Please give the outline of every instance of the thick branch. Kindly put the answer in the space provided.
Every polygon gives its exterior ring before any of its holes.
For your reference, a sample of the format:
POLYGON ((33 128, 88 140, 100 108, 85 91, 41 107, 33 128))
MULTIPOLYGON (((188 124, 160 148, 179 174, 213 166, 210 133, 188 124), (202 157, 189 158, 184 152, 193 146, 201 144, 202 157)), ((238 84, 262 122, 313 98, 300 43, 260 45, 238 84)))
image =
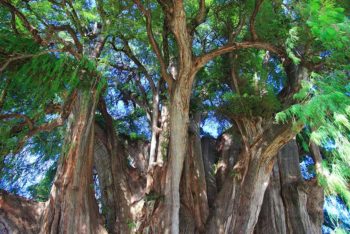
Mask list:
POLYGON ((255 28, 255 20, 257 15, 264 0, 256 0, 255 3, 255 7, 250 19, 250 31, 252 36, 252 40, 254 41, 258 40, 258 38, 255 28))
POLYGON ((144 72, 144 74, 150 85, 152 92, 155 93, 156 91, 156 87, 154 82, 149 73, 145 67, 134 54, 131 49, 128 43, 128 41, 124 40, 123 39, 124 43, 124 50, 122 50, 138 67, 143 74, 144 72))
POLYGON ((39 44, 45 44, 43 40, 40 36, 38 30, 32 26, 24 15, 15 7, 8 1, 4 0, 0 0, 0 4, 1 4, 6 7, 12 12, 16 15, 18 16, 18 17, 22 22, 24 26, 30 33, 35 41, 39 44))
POLYGON ((196 27, 197 27, 205 21, 208 11, 205 4, 205 0, 198 0, 199 5, 199 9, 196 16, 191 22, 191 24, 187 27, 189 27, 191 34, 193 34, 196 27))
POLYGON ((31 119, 27 116, 22 114, 16 113, 12 113, 10 114, 4 114, 0 115, 0 120, 16 118, 17 119, 24 119, 25 122, 28 126, 31 131, 33 128, 33 120, 31 119))
POLYGON ((289 122, 289 123, 278 125, 267 126, 267 127, 263 134, 262 139, 263 142, 267 142, 267 146, 262 153, 264 162, 268 162, 277 154, 279 150, 291 140, 295 137, 296 134, 301 131, 304 126, 304 124, 300 123, 301 122, 297 123, 289 122))
POLYGON ((5 62, 0 68, 0 74, 5 70, 10 63, 15 61, 24 59, 28 58, 37 57, 46 54, 55 52, 59 52, 62 50, 46 50, 48 51, 43 51, 36 54, 24 54, 8 58, 5 62))
POLYGON ((196 57, 195 63, 196 69, 200 69, 202 67, 208 62, 216 57, 226 53, 241 49, 251 48, 262 49, 270 51, 283 59, 284 58, 286 58, 284 51, 268 43, 260 42, 238 42, 236 43, 232 43, 219 48, 205 54, 197 58, 196 57))
POLYGON ((152 29, 151 12, 148 10, 146 10, 139 0, 134 0, 134 2, 140 10, 145 17, 146 19, 146 29, 149 41, 150 41, 152 48, 155 53, 158 60, 159 60, 161 71, 162 76, 166 81, 167 82, 169 87, 171 87, 173 81, 172 80, 169 74, 168 75, 166 64, 162 55, 161 52, 160 48, 154 37, 154 35, 152 29))

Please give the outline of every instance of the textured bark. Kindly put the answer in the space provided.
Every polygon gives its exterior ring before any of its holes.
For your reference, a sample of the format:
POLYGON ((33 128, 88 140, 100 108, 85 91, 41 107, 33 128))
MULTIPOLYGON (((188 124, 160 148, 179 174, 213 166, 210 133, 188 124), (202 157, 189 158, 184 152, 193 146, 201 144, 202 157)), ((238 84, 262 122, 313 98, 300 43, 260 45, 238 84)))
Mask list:
POLYGON ((43 211, 45 207, 45 203, 31 201, 27 199, 14 195, 0 189, 0 233, 2 234, 23 233, 34 234, 39 232, 40 228, 40 218, 43 211))
POLYGON ((217 187, 215 175, 215 169, 214 167, 217 160, 218 154, 217 150, 216 149, 216 142, 214 138, 206 137, 201 138, 201 143, 202 155, 204 167, 206 186, 207 191, 208 203, 209 207, 211 207, 214 202, 217 195, 217 187))
POLYGON ((128 222, 132 220, 130 212, 130 194, 126 179, 126 172, 121 164, 125 162, 121 157, 123 152, 118 145, 115 138, 106 134, 106 130, 101 128, 100 126, 96 126, 95 155, 94 153, 95 162, 95 166, 98 176, 102 202, 102 213, 106 219, 106 227, 110 233, 126 233, 130 231, 128 227, 128 222))
MULTIPOLYGON (((237 161, 240 152, 242 147, 242 143, 240 137, 235 133, 230 134, 228 133, 224 133, 220 138, 218 144, 219 160, 218 160, 216 176, 217 189, 220 191, 227 177, 229 172, 237 161)), ((233 129, 230 130, 233 131, 233 129)))
POLYGON ((323 220, 323 189, 315 183, 317 181, 303 181, 300 170, 298 150, 295 141, 291 141, 278 153, 278 160, 274 167, 269 186, 265 194, 264 200, 258 223, 255 228, 255 233, 274 233, 278 234, 291 233, 321 233, 321 228, 323 220))
MULTIPOLYGON (((185 8, 182 1, 174 1, 168 5, 172 8, 171 12, 166 10, 165 11, 165 17, 170 30, 173 34, 176 41, 178 53, 177 63, 172 72, 172 82, 168 84, 170 88, 170 143, 170 156, 167 168, 165 194, 165 208, 167 211, 164 220, 164 233, 170 233, 175 234, 179 233, 179 226, 180 192, 179 194, 181 176, 187 148, 187 133, 189 121, 189 105, 192 86, 196 72, 200 69, 195 67, 192 50, 192 39, 187 24, 185 8)), ((162 5, 164 9, 166 5, 162 5)))
POLYGON ((156 161, 157 145, 158 126, 159 110, 159 97, 158 93, 154 93, 153 95, 152 112, 152 119, 151 124, 152 130, 151 143, 149 157, 148 167, 148 171, 152 171, 156 161))
POLYGON ((192 120, 189 128, 188 153, 184 163, 184 169, 182 175, 180 193, 181 198, 180 217, 180 233, 193 233, 204 232, 206 220, 209 214, 209 209, 208 205, 205 175, 202 153, 199 124, 200 126, 200 114, 196 114, 192 120))
POLYGON ((166 160, 168 156, 168 149, 170 133, 169 126, 169 116, 168 107, 163 104, 161 112, 161 124, 160 126, 161 130, 158 141, 157 148, 157 156, 155 165, 152 168, 152 170, 147 172, 147 187, 145 193, 145 202, 143 210, 143 220, 138 231, 140 233, 162 233, 164 228, 164 223, 162 224, 164 217, 165 208, 164 201, 165 186, 167 162, 166 160))
MULTIPOLYGON (((164 229, 164 233, 172 233, 174 234, 179 233, 179 227, 180 223, 179 220, 180 198, 180 182, 185 158, 187 150, 188 134, 187 135, 189 120, 189 105, 190 89, 192 85, 186 82, 182 85, 175 85, 174 89, 171 96, 170 111, 170 157, 167 164, 167 170, 165 188, 165 210, 167 211, 161 225, 164 229)), ((187 70, 182 79, 188 76, 187 70)))
POLYGON ((47 206, 43 215, 40 233, 106 233, 98 213, 98 209, 94 193, 92 172, 93 166, 94 144, 94 118, 97 100, 96 93, 88 90, 80 90, 76 99, 73 110, 69 117, 66 137, 63 148, 63 152, 60 158, 59 164, 52 188, 47 206))
POLYGON ((279 173, 278 163, 275 163, 270 179, 270 182, 266 190, 264 197, 263 204, 261 208, 261 213, 260 211, 258 222, 255 227, 255 234, 282 234, 286 233, 286 229, 285 210, 283 202, 281 195, 281 183, 279 173))
POLYGON ((274 157, 282 146, 288 142, 295 134, 288 125, 273 125, 271 122, 258 118, 254 121, 243 119, 237 124, 242 136, 243 147, 238 157, 237 163, 235 163, 234 169, 230 171, 228 176, 216 200, 213 213, 208 223, 207 233, 252 233, 258 218, 264 195, 274 163, 274 157))
POLYGON ((282 191, 282 196, 286 211, 287 233, 321 233, 321 227, 323 220, 323 213, 322 209, 323 205, 323 190, 317 185, 315 181, 304 182, 301 175, 299 163, 298 150, 295 142, 292 142, 283 149, 278 159, 278 162, 280 171, 282 191))

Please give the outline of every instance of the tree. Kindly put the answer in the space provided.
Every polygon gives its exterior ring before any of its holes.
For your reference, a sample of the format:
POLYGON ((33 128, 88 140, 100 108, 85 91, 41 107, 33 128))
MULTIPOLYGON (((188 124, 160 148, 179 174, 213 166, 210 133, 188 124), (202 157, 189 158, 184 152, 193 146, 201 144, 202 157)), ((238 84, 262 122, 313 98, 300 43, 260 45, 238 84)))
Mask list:
MULTIPOLYGON (((15 2, 0 0, 2 22, 0 27, 3 40, 0 45, 1 79, 0 116, 3 142, 1 150, 3 158, 13 157, 39 134, 64 126, 65 130, 61 153, 48 202, 40 215, 41 224, 33 229, 42 233, 53 232, 105 232, 94 195, 93 184, 93 170, 97 171, 102 197, 103 214, 109 233, 127 233, 130 228, 146 231, 173 233, 196 231, 214 233, 252 233, 258 221, 266 190, 279 152, 289 142, 302 130, 305 136, 301 141, 314 157, 319 180, 329 192, 339 193, 347 202, 349 198, 347 184, 326 180, 327 175, 347 180, 350 173, 345 170, 349 127, 348 68, 348 46, 350 30, 346 13, 337 2, 316 0, 306 2, 228 1, 120 1, 73 2, 69 1, 35 1, 15 2), (132 103, 131 109, 136 116, 145 115, 151 131, 149 154, 143 158, 133 157, 138 165, 135 175, 125 161, 131 149, 123 143, 134 144, 115 132, 116 121, 112 114, 115 103, 108 98, 122 98, 125 104, 132 103), (214 173, 208 173, 215 157, 206 155, 200 139, 200 124, 205 110, 211 110, 232 124, 231 134, 235 137, 236 150, 225 154, 216 173, 219 183, 211 183, 214 173), (338 170, 321 168, 317 144, 325 148, 333 141, 337 147, 331 152, 323 153, 328 165, 334 165, 338 170), (139 184, 127 180, 128 176, 137 176, 139 184), (217 188, 217 192, 209 193, 209 184, 217 188)), ((309 224, 303 231, 312 230, 309 224)), ((125 134, 132 136, 129 128, 125 134)), ((279 167, 287 172, 289 168, 279 167)))

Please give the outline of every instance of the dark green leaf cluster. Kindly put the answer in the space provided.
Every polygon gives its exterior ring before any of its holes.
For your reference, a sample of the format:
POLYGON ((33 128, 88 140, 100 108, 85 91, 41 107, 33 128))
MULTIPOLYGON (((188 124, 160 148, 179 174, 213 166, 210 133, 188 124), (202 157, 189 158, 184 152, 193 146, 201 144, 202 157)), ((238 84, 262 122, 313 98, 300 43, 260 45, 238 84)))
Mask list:
POLYGON ((254 117, 258 116, 263 117, 271 117, 275 113, 276 113, 281 109, 281 105, 278 99, 273 94, 269 94, 261 96, 251 95, 238 95, 231 93, 227 93, 224 97, 224 103, 219 109, 223 114, 233 119, 243 117, 254 117))
POLYGON ((56 173, 57 167, 57 163, 54 163, 46 172, 44 177, 39 183, 32 185, 28 187, 28 190, 33 198, 38 201, 44 202, 48 200, 52 184, 54 177, 56 173))

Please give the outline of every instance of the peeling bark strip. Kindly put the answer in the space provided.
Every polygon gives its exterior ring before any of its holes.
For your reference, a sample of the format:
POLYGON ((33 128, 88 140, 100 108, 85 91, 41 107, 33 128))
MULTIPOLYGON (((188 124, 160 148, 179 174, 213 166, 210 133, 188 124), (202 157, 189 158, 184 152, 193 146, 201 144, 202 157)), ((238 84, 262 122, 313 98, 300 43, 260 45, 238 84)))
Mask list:
POLYGON ((72 112, 69 117, 66 136, 62 153, 48 203, 43 215, 40 233, 44 234, 51 233, 106 233, 99 216, 98 209, 94 194, 92 172, 93 166, 94 144, 94 118, 97 101, 96 92, 88 90, 79 90, 77 98, 72 112))
POLYGON ((298 149, 295 141, 290 141, 280 152, 272 174, 270 179, 270 183, 266 191, 263 204, 254 233, 259 234, 269 233, 274 234, 296 233, 305 234, 311 233, 314 234, 322 233, 321 228, 323 220, 323 202, 324 198, 323 189, 314 181, 304 181, 301 175, 299 161, 298 149))

